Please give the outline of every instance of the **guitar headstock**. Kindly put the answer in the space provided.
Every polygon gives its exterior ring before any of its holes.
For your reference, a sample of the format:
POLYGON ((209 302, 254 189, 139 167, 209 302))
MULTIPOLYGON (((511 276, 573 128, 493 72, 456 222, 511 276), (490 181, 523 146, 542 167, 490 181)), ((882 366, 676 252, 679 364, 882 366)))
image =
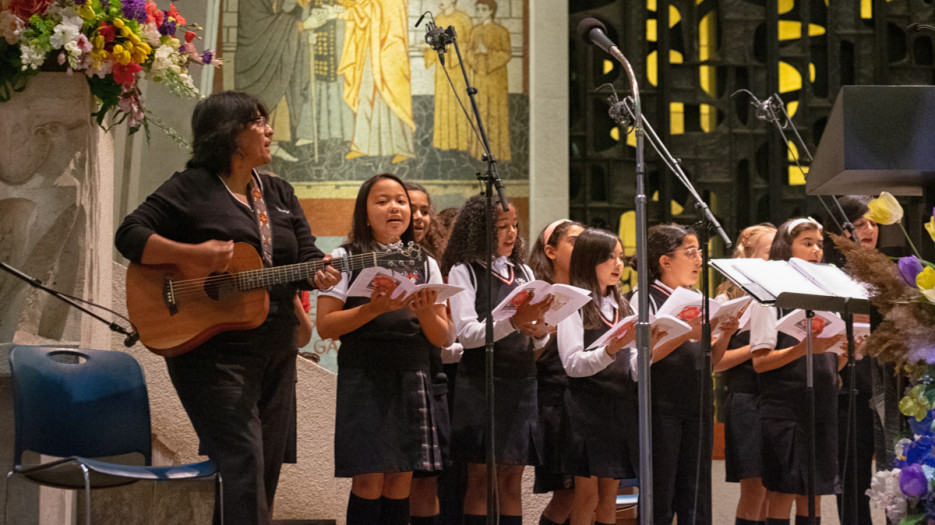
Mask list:
POLYGON ((414 268, 417 264, 421 264, 425 259, 425 255, 421 247, 411 240, 407 245, 388 251, 379 253, 378 258, 379 262, 379 266, 390 269, 397 270, 403 269, 408 270, 414 268))

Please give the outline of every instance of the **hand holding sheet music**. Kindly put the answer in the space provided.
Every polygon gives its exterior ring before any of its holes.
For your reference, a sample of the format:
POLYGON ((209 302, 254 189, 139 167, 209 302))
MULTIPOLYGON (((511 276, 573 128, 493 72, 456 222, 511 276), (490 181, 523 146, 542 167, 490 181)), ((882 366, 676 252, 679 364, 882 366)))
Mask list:
POLYGON ((535 280, 517 287, 493 309, 493 315, 494 321, 507 319, 515 315, 518 308, 532 293, 533 297, 529 304, 535 305, 552 295, 552 302, 542 318, 547 325, 557 326, 560 321, 578 310, 590 300, 590 291, 564 284, 550 284, 541 280, 535 280))
POLYGON ((414 284, 404 275, 382 267, 371 267, 363 269, 348 290, 348 297, 371 297, 375 289, 382 289, 390 292, 390 298, 394 300, 411 298, 414 293, 421 290, 434 290, 438 293, 434 304, 444 304, 447 299, 457 293, 462 292, 463 288, 453 285, 433 283, 414 284))

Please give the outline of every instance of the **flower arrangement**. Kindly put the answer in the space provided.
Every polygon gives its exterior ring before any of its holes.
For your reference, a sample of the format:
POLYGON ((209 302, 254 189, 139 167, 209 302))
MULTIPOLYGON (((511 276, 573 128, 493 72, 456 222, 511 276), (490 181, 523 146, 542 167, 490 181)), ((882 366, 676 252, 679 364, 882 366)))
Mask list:
MULTIPOLYGON (((846 270, 856 279, 866 284, 870 291, 870 301, 885 318, 871 335, 866 344, 867 354, 881 361, 901 365, 921 362, 935 364, 935 265, 921 258, 901 222, 903 211, 896 198, 885 192, 868 204, 870 210, 864 217, 883 225, 898 224, 902 230, 915 254, 898 259, 895 263, 886 256, 874 249, 862 247, 840 236, 831 235, 837 247, 847 259, 846 270)), ((935 216, 924 226, 935 241, 935 216)))
MULTIPOLYGON (((894 197, 885 192, 868 204, 869 210, 865 217, 882 225, 899 224, 915 254, 892 261, 874 249, 862 247, 840 236, 833 236, 835 244, 847 259, 846 269, 856 278, 869 286, 871 301, 885 317, 865 344, 865 352, 881 361, 899 365, 912 386, 898 404, 900 412, 908 418, 912 435, 896 442, 893 469, 875 473, 867 493, 873 505, 884 508, 889 522, 901 525, 929 524, 935 522, 935 413, 935 304, 935 265, 921 258, 902 224, 903 210, 894 197)), ((935 216, 924 227, 935 241, 935 216)))
POLYGON ((115 124, 128 121, 131 134, 147 124, 146 111, 141 100, 139 82, 144 77, 167 85, 172 92, 181 96, 194 96, 198 93, 188 72, 190 63, 217 64, 211 51, 198 52, 193 44, 201 28, 187 21, 172 3, 169 10, 159 9, 153 0, 0 0, 0 103, 10 100, 14 92, 24 90, 29 79, 43 70, 63 70, 71 74, 78 72, 86 75, 91 92, 99 106, 93 115, 102 127, 106 116, 113 114, 115 124))

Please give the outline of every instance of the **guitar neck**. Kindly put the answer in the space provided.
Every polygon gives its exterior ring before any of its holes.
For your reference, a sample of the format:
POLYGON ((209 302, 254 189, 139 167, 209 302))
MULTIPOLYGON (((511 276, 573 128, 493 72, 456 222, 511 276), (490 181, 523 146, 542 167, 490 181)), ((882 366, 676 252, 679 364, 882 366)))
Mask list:
MULTIPOLYGON (((314 276, 324 265, 320 259, 311 261, 281 266, 244 271, 233 274, 239 290, 244 291, 260 288, 267 288, 276 285, 300 281, 308 280, 314 276)), ((360 269, 379 266, 381 252, 370 252, 365 254, 352 255, 333 259, 329 264, 341 272, 352 272, 360 269)))

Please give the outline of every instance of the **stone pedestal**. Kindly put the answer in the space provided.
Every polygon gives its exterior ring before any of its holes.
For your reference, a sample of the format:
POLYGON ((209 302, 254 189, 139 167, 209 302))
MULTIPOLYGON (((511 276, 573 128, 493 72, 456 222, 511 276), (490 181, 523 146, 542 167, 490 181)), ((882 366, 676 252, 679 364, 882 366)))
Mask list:
MULTIPOLYGON (((49 288, 103 305, 111 304, 111 248, 113 232, 113 150, 111 137, 92 120, 93 100, 83 74, 41 73, 29 80, 26 89, 0 105, 0 260, 41 281, 49 288)), ((72 345, 109 349, 109 331, 103 323, 80 313, 62 301, 6 273, 0 272, 0 395, 0 468, 3 475, 11 468, 13 437, 12 403, 7 362, 10 343, 72 345)), ((72 520, 73 505, 69 492, 42 489, 20 480, 11 485, 9 523, 64 523, 72 520)), ((0 475, 0 490, 5 489, 6 477, 0 475)), ((0 501, 0 512, 7 511, 0 501)))

